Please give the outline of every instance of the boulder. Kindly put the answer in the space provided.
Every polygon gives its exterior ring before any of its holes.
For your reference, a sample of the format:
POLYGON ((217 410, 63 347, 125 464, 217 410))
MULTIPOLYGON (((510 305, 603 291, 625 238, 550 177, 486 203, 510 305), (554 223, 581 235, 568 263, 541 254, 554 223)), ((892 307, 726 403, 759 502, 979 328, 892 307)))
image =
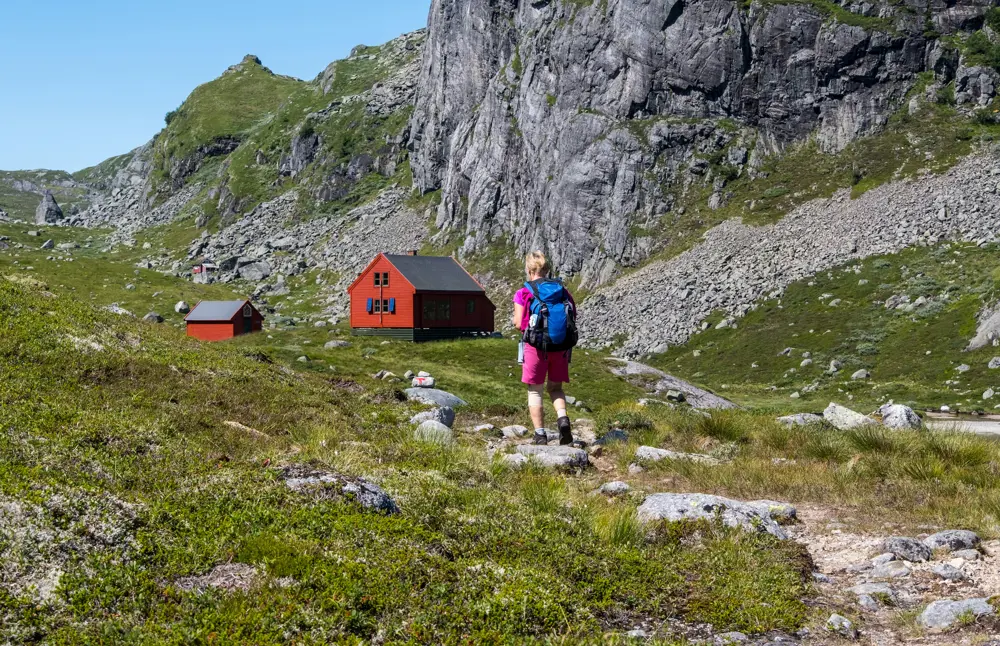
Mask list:
POLYGON ((902 561, 890 561, 881 564, 871 569, 870 576, 876 579, 901 578, 909 576, 912 572, 911 568, 902 561))
POLYGON ((750 504, 718 496, 706 494, 689 494, 659 493, 648 496, 637 510, 639 520, 643 522, 652 522, 660 520, 676 521, 702 519, 713 521, 718 517, 725 526, 742 528, 748 531, 759 532, 766 532, 780 539, 786 539, 788 534, 767 514, 750 504))
POLYGON ((988 369, 996 369, 1000 368, 1000 357, 993 357, 988 364, 988 369))
POLYGON ((444 424, 438 421, 429 420, 421 423, 414 431, 414 439, 419 441, 436 444, 451 444, 454 440, 454 436, 452 430, 444 424))
POLYGON ((41 245, 41 249, 45 250, 49 250, 53 249, 55 245, 54 240, 50 239, 48 239, 41 245))
POLYGON ((35 224, 41 225, 57 223, 63 219, 64 215, 62 210, 56 201, 51 191, 46 190, 39 205, 36 209, 35 218, 35 224))
POLYGON ((270 276, 272 272, 270 265, 265 261, 255 261, 242 266, 236 271, 240 278, 250 281, 260 281, 264 280, 270 276))
POLYGON ((818 424, 822 424, 824 422, 824 418, 818 415, 806 413, 801 413, 777 418, 777 422, 782 425, 787 427, 802 426, 806 426, 818 424))
POLYGON ((922 420, 913 409, 903 405, 895 404, 885 404, 878 410, 882 418, 882 423, 885 427, 893 429, 918 429, 922 428, 922 420))
POLYGON ((505 454, 501 459, 503 463, 512 468, 518 468, 524 466, 529 462, 529 458, 521 454, 518 453, 514 454, 505 454))
POLYGON ((907 537, 891 537, 884 540, 881 546, 881 551, 892 553, 898 558, 913 562, 921 562, 930 560, 932 555, 931 548, 916 539, 907 537))
POLYGON ((430 405, 443 406, 454 408, 467 405, 467 402, 452 394, 442 390, 431 388, 409 388, 404 391, 409 400, 416 401, 430 405))
POLYGON ((581 449, 569 446, 523 445, 519 445, 516 450, 518 454, 522 455, 536 462, 542 466, 553 468, 586 468, 589 464, 589 459, 586 452, 581 449))
POLYGON ((165 319, 156 312, 148 312, 143 318, 144 321, 156 323, 162 323, 165 319))
POLYGON ((947 530, 935 533, 923 540, 923 544, 932 550, 944 549, 950 552, 960 550, 964 550, 975 549, 981 542, 979 536, 974 532, 967 530, 947 530))
POLYGON ((364 509, 389 515, 399 513, 399 509, 391 497, 378 486, 362 478, 348 476, 311 468, 306 465, 292 465, 282 469, 281 476, 288 488, 294 491, 320 499, 346 500, 356 502, 364 509))
POLYGON ((927 607, 917 618, 918 623, 925 628, 932 630, 944 630, 968 618, 976 619, 986 616, 995 616, 996 610, 989 602, 987 598, 974 598, 963 600, 942 599, 932 602, 927 607))
POLYGON ((859 597, 867 596, 891 605, 895 604, 897 600, 896 594, 891 586, 885 583, 870 582, 856 585, 848 590, 859 597))
POLYGON ((877 422, 870 418, 847 408, 831 402, 828 407, 824 410, 823 416, 824 420, 839 430, 849 430, 861 427, 877 425, 877 422))
POLYGON ((624 443, 628 441, 629 435, 626 431, 619 429, 613 429, 605 433, 596 440, 595 444, 602 446, 617 442, 624 443))
POLYGON ((640 462, 655 462, 663 460, 685 460, 710 465, 716 465, 721 464, 719 460, 707 455, 676 452, 649 446, 641 446, 636 450, 635 459, 640 462))
POLYGON ((332 349, 348 347, 351 346, 349 342, 341 340, 332 340, 324 343, 324 349, 332 349))
POLYGON ((453 426, 455 419, 455 411, 450 407, 445 406, 443 407, 437 407, 429 411, 424 411, 413 416, 410 420, 410 424, 420 424, 426 421, 436 421, 450 428, 453 426))
POLYGON ((854 380, 864 380, 870 378, 870 372, 865 369, 861 369, 852 374, 851 379, 854 380))
POLYGON ((174 305, 174 311, 177 313, 186 314, 190 312, 190 307, 186 301, 180 301, 174 305))

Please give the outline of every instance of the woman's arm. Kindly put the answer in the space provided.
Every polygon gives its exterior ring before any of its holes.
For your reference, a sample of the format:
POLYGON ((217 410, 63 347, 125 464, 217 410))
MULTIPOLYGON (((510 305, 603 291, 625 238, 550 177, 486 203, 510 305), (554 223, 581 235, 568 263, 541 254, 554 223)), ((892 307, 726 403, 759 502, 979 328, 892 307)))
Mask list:
POLYGON ((520 329, 524 314, 524 305, 518 304, 515 303, 513 313, 512 322, 515 328, 520 329))

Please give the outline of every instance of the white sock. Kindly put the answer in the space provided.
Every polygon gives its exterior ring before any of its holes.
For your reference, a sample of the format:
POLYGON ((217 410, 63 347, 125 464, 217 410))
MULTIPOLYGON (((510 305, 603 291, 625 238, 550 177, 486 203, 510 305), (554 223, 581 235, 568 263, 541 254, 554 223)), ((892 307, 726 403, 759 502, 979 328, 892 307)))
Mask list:
POLYGON ((546 435, 546 430, 543 428, 536 428, 534 432, 537 435, 546 435))

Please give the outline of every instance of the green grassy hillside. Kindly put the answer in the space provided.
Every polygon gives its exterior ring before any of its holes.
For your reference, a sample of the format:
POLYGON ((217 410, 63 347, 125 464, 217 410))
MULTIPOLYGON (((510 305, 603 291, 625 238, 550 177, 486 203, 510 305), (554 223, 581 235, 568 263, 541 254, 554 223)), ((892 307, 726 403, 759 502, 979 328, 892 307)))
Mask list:
MULTIPOLYGON (((993 409, 1000 400, 982 400, 983 392, 1000 384, 1000 372, 986 367, 992 357, 1000 355, 1000 349, 989 346, 974 352, 964 351, 976 330, 976 317, 982 306, 994 304, 1000 296, 1000 258, 995 245, 945 244, 930 248, 913 248, 895 255, 867 259, 820 274, 791 285, 780 299, 768 301, 737 323, 738 328, 711 329, 657 358, 653 363, 676 374, 702 382, 739 401, 787 410, 821 410, 832 399, 870 410, 890 399, 919 407, 936 408, 945 405, 964 410, 993 409), (889 297, 905 295, 914 306, 902 309, 887 309, 884 304, 889 297), (864 369, 870 370, 871 380, 851 380, 852 373, 864 369), (827 374, 832 360, 844 363, 837 374, 827 374), (807 352, 812 365, 800 366, 807 352), (793 348, 789 356, 779 355, 785 348, 793 348), (965 363, 969 371, 957 370, 965 363)), ((715 325, 724 317, 720 315, 710 321, 715 325)))
POLYGON ((89 203, 87 189, 81 186, 63 186, 64 183, 73 183, 74 177, 64 171, 38 170, 27 171, 0 171, 0 206, 13 218, 32 221, 41 199, 41 192, 47 190, 52 191, 56 200, 67 215, 75 208, 85 210, 89 203), (39 192, 16 190, 12 183, 19 180, 32 183, 39 192))

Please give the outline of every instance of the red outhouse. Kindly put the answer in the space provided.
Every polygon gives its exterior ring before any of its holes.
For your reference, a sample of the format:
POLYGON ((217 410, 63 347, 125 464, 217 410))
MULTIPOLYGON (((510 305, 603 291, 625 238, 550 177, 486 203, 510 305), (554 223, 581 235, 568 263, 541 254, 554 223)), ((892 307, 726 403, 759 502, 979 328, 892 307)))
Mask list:
POLYGON ((185 318, 188 336, 205 341, 218 341, 262 330, 263 316, 247 299, 236 301, 200 301, 185 318))
POLYGON ((350 323, 354 335, 386 336, 404 340, 421 341, 492 333, 494 329, 495 306, 486 295, 484 288, 452 257, 422 256, 412 253, 399 255, 379 254, 365 269, 348 289, 350 301, 350 323))

